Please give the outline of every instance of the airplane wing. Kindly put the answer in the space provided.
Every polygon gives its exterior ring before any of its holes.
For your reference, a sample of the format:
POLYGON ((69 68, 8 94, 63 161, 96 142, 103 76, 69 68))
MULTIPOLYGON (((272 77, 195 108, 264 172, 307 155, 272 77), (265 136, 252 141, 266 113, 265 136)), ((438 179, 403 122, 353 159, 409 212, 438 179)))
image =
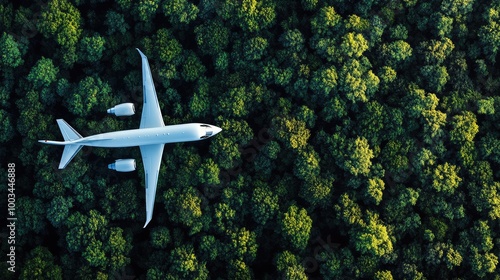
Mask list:
POLYGON ((164 121, 160 109, 159 104, 152 77, 151 72, 147 58, 139 49, 137 49, 141 56, 142 60, 142 69, 143 91, 143 104, 142 115, 141 119, 140 128, 145 128, 160 127, 164 126, 164 121))
POLYGON ((159 172, 164 145, 165 144, 155 144, 151 145, 146 145, 140 146, 140 149, 142 157, 145 173, 145 183, 146 193, 145 197, 146 201, 146 222, 144 228, 148 225, 152 218, 154 206, 159 172))

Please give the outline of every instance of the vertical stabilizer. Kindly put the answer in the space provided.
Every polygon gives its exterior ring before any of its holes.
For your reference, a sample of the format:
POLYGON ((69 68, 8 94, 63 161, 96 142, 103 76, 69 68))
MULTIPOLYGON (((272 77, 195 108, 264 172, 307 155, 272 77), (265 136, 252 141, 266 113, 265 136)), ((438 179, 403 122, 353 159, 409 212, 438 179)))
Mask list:
MULTIPOLYGON (((74 157, 78 153, 82 147, 82 145, 76 144, 69 144, 69 143, 65 145, 61 160, 60 162, 59 169, 64 169, 74 157)), ((73 128, 65 121, 62 119, 57 119, 58 125, 65 141, 65 142, 72 141, 82 138, 82 136, 73 128)))
POLYGON ((65 121, 62 119, 57 119, 57 122, 59 126, 61 132, 65 141, 69 141, 76 140, 82 138, 82 136, 73 128, 65 121))

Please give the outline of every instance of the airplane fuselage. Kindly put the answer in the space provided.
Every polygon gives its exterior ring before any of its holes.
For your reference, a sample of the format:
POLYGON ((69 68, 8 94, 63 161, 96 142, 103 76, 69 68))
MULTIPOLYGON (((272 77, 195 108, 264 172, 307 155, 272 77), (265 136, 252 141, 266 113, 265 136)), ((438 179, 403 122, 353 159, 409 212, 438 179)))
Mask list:
POLYGON ((98 134, 71 141, 53 141, 45 140, 45 144, 66 145, 77 144, 85 146, 100 147, 117 148, 170 143, 196 141, 201 140, 216 134, 221 130, 218 127, 200 123, 187 123, 189 124, 170 125, 162 127, 146 128, 126 130, 98 134))

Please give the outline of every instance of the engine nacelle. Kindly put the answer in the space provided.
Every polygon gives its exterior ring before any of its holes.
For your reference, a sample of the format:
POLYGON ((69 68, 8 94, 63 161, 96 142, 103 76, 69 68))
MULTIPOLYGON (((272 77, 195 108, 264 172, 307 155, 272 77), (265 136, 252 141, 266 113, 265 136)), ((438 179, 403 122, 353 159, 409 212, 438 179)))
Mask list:
POLYGON ((115 161, 115 163, 108 164, 108 168, 112 170, 115 170, 119 172, 130 172, 135 170, 136 168, 136 163, 134 159, 119 159, 115 161))
POLYGON ((135 108, 133 103, 124 103, 117 105, 107 110, 107 113, 116 115, 117 116, 131 116, 135 114, 135 108))

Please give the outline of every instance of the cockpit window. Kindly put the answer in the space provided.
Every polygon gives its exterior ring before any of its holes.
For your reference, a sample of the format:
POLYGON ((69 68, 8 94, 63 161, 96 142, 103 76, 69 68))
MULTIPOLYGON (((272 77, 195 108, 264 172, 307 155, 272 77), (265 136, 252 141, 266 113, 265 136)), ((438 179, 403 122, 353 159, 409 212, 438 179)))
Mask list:
POLYGON ((213 133, 213 132, 212 128, 208 125, 200 125, 200 127, 204 127, 205 129, 205 135, 201 136, 200 139, 204 139, 210 137, 213 133))

